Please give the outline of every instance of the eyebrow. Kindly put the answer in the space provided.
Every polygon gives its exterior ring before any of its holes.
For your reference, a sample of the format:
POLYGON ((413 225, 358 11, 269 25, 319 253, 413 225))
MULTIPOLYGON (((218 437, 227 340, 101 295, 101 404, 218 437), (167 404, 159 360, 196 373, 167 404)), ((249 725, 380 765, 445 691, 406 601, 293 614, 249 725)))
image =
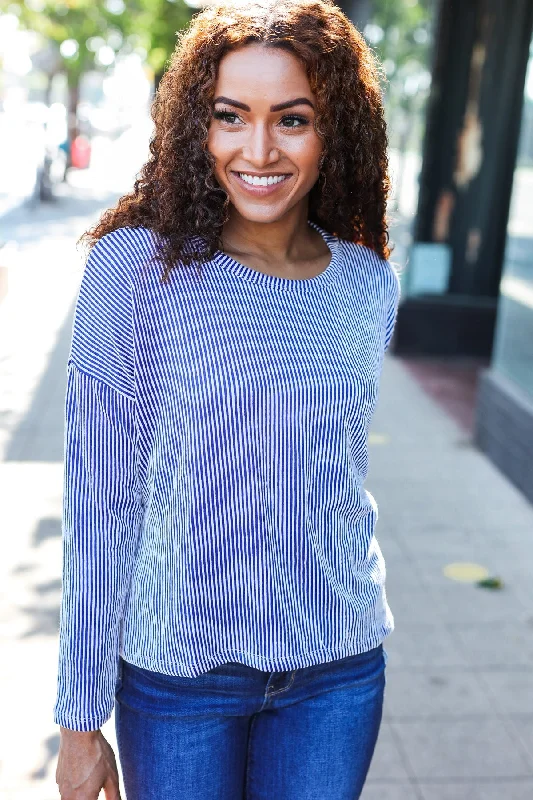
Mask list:
MULTIPOLYGON (((273 112, 280 111, 298 105, 304 104, 309 106, 314 109, 313 103, 307 98, 301 97, 283 103, 272 105, 270 107, 270 111, 273 112)), ((222 102, 248 112, 251 110, 249 106, 245 104, 223 96, 218 96, 213 103, 222 102)))

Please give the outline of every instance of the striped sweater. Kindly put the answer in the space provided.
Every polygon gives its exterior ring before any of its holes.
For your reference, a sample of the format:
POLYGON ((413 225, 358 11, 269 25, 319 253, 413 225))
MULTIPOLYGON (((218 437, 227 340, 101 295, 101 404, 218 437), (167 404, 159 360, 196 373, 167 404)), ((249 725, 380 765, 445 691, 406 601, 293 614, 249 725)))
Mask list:
POLYGON ((178 267, 163 285, 159 265, 143 268, 155 250, 155 234, 145 227, 124 227, 102 237, 89 253, 77 298, 67 370, 62 533, 63 560, 55 723, 80 732, 98 729, 113 713, 119 654, 128 662, 164 674, 194 677, 229 660, 267 671, 291 670, 357 654, 377 646, 395 627, 385 592, 385 563, 374 532, 379 508, 364 484, 368 468, 367 434, 377 399, 383 360, 394 329, 401 287, 393 266, 370 249, 338 238, 311 222, 333 253, 328 267, 316 277, 298 280, 268 275, 248 267, 219 251, 203 268, 201 281, 193 268, 178 267))

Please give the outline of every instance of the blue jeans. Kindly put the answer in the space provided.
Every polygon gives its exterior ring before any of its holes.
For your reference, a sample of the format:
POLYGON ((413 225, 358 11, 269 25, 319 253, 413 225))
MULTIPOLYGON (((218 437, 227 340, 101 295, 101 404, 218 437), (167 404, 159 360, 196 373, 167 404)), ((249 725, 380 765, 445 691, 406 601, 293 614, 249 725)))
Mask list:
POLYGON ((170 676, 141 668, 120 659, 115 710, 117 741, 127 800, 325 800, 357 800, 362 792, 381 724, 387 656, 382 644, 368 652, 292 671, 267 672, 234 662, 218 666, 195 678, 170 676))

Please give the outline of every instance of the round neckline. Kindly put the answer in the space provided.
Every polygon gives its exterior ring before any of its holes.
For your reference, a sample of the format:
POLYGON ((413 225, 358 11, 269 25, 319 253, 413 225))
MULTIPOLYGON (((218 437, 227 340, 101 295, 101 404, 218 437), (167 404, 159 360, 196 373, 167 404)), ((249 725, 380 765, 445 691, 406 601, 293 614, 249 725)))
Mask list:
POLYGON ((257 284, 261 284, 274 289, 298 291, 302 291, 329 283, 334 280, 337 269, 339 257, 339 238, 324 229, 314 222, 308 219, 308 224, 319 232, 329 249, 331 254, 330 262, 322 272, 311 278, 297 279, 270 275, 254 269, 236 260, 222 251, 216 250, 213 258, 223 267, 238 277, 257 284))

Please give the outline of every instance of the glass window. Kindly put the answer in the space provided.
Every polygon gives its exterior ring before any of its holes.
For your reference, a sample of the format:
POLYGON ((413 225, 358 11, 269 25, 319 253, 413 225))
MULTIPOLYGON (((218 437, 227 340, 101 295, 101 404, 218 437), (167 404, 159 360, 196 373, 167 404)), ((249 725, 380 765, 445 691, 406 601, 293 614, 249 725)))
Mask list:
POLYGON ((504 377, 508 378, 533 399, 533 44, 532 40, 525 87, 519 150, 514 175, 504 263, 501 282, 492 366, 504 377))

